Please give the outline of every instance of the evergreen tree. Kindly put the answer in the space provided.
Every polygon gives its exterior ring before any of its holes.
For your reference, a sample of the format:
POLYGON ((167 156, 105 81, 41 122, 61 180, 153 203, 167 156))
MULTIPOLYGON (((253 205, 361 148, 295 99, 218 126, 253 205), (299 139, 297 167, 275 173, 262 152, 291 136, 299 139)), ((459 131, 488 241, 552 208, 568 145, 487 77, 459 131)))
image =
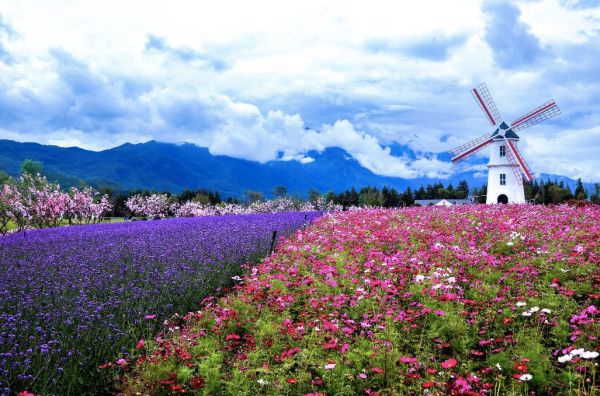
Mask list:
POLYGON ((460 199, 466 199, 469 195, 469 189, 468 184, 466 180, 461 180, 458 185, 457 189, 456 190, 455 198, 460 199))
POLYGON ((408 188, 405 190, 401 196, 401 201, 404 207, 405 206, 411 206, 413 205, 415 201, 414 196, 410 187, 406 187, 408 188))
POLYGON ((368 186, 369 187, 362 188, 359 194, 359 206, 382 206, 382 199, 380 191, 376 187, 372 187, 368 186))
POLYGON ((582 183, 581 178, 578 178, 576 187, 575 192, 575 199, 580 200, 586 200, 587 198, 587 193, 586 193, 582 183))
POLYGON ((430 184, 428 184, 426 190, 426 198, 424 199, 434 199, 436 198, 436 194, 435 187, 430 184))
POLYGON ((384 187, 381 192, 382 202, 382 206, 387 208, 396 207, 400 206, 401 201, 400 196, 397 191, 393 188, 384 187))
POLYGON ((594 192, 590 194, 590 201, 596 204, 600 204, 600 185, 599 183, 595 183, 594 188, 594 192))
POLYGON ((414 197, 418 200, 422 200, 427 199, 427 194, 422 184, 421 186, 415 193, 414 197))

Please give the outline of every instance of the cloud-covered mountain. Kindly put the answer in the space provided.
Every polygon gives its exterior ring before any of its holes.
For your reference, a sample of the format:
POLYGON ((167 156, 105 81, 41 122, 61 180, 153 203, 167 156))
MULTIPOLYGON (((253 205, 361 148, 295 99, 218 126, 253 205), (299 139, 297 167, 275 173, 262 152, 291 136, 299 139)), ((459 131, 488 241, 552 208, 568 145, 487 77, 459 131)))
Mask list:
MULTIPOLYGON (((341 148, 330 148, 320 152, 308 152, 313 161, 304 163, 296 160, 280 160, 263 163, 219 155, 211 155, 208 149, 191 144, 175 144, 152 141, 139 144, 127 144, 97 152, 74 147, 66 148, 5 140, 0 140, 0 168, 13 175, 18 174, 20 165, 26 158, 43 162, 45 173, 65 185, 77 184, 80 179, 95 186, 107 185, 119 190, 145 189, 178 192, 186 188, 206 188, 220 191, 223 195, 241 197, 246 189, 261 191, 269 194, 275 186, 285 185, 291 194, 306 195, 309 189, 313 188, 323 192, 330 190, 340 191, 348 188, 372 185, 380 187, 388 185, 402 190, 408 186, 416 186, 436 180, 426 178, 408 179, 379 176, 359 164, 357 160, 341 148)), ((459 174, 456 178, 466 177, 471 184, 477 185, 485 182, 485 178, 477 177, 472 173, 459 174)))
MULTIPOLYGON (((45 172, 50 178, 58 181, 64 186, 77 185, 81 180, 96 187, 109 186, 118 191, 141 189, 176 192, 186 189, 205 188, 221 192, 223 196, 242 197, 246 189, 260 191, 269 194, 278 185, 286 186, 290 194, 305 196, 310 188, 323 192, 330 190, 339 191, 353 187, 375 186, 379 187, 388 186, 398 189, 417 188, 422 185, 439 181, 456 185, 459 180, 466 179, 471 187, 482 185, 488 180, 484 172, 470 170, 459 173, 447 180, 424 178, 408 179, 379 176, 362 166, 344 150, 337 148, 330 148, 323 151, 308 153, 315 160, 306 164, 295 160, 285 161, 281 160, 262 163, 218 155, 211 155, 208 149, 191 144, 175 144, 152 141, 139 144, 126 144, 102 151, 90 151, 75 147, 69 148, 0 140, 0 169, 14 175, 18 174, 21 164, 26 158, 43 162, 45 172)), ((411 155, 396 146, 397 155, 411 155)), ((565 178, 566 183, 573 185, 575 181, 565 178)))

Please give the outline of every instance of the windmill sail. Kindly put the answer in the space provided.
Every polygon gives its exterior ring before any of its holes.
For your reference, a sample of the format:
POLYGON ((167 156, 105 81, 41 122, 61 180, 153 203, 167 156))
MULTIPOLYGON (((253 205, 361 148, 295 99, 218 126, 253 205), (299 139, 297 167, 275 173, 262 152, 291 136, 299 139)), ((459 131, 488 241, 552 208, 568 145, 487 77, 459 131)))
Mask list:
POLYGON ((494 101, 485 83, 483 83, 470 91, 475 99, 492 125, 496 125, 502 121, 494 101))
POLYGON ((454 156, 451 161, 454 163, 459 161, 480 150, 492 142, 493 139, 491 139, 489 134, 486 134, 480 137, 449 151, 454 156))
POLYGON ((560 114, 560 110, 556 104, 553 100, 546 103, 527 113, 511 123, 511 126, 514 131, 519 131, 527 128, 545 120, 560 114))
POLYGON ((505 136, 504 139, 509 149, 505 151, 508 160, 512 167, 518 182, 521 184, 523 183, 523 175, 528 183, 534 178, 533 174, 525 161, 523 157, 518 150, 514 142, 510 140, 507 140, 505 136))

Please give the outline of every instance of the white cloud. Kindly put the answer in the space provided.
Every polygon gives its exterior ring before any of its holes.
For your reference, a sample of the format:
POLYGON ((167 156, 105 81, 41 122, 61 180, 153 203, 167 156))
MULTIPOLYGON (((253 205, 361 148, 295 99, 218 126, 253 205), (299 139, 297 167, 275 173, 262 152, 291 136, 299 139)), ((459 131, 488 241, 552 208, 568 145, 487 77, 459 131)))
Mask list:
POLYGON ((305 1, 297 4, 272 0, 201 2, 185 0, 174 3, 163 0, 148 2, 107 0, 102 2, 7 0, 0 10, 3 23, 16 33, 13 38, 0 37, 0 47, 11 62, 0 62, 0 138, 79 146, 95 149, 152 139, 177 142, 187 141, 208 147, 212 152, 260 161, 277 159, 309 162, 308 151, 340 146, 375 173, 400 177, 441 176, 473 166, 467 162, 455 168, 436 155, 490 130, 467 90, 486 80, 501 112, 509 121, 553 96, 564 111, 561 117, 521 134, 526 155, 535 171, 599 180, 595 151, 599 151, 598 140, 581 141, 578 135, 594 135, 600 119, 598 85, 592 76, 599 74, 600 7, 574 8, 571 0, 517 1, 522 29, 541 43, 540 60, 511 71, 509 61, 496 59, 498 51, 486 42, 486 27, 503 27, 483 6, 484 0, 468 0, 457 3, 429 0, 416 2, 362 1, 305 1), (572 139, 560 157, 551 153, 551 145, 560 139, 572 139), (397 142, 415 152, 395 157, 386 147, 397 142), (148 46, 150 37, 158 41, 148 46))
MULTIPOLYGON (((589 39, 598 30, 598 26, 600 22, 600 4, 590 8, 575 8, 567 7, 558 0, 541 0, 533 2, 518 2, 522 12, 522 20, 530 26, 532 33, 539 37, 543 44, 550 45, 573 43, 581 44, 589 39)), ((567 5, 574 2, 566 1, 567 5)))
POLYGON ((565 174, 575 178, 580 177, 584 180, 600 181, 600 160, 598 142, 600 142, 600 125, 591 128, 575 130, 571 129, 563 130, 555 134, 538 133, 528 137, 526 146, 521 150, 535 173, 565 174))

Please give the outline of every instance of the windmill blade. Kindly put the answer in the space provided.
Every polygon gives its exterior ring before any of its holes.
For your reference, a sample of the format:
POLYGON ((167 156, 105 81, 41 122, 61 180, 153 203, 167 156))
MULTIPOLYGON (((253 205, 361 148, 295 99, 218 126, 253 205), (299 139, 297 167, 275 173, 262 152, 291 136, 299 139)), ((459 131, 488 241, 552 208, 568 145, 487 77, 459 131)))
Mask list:
POLYGON ((483 83, 478 86, 474 88, 471 92, 476 101, 479 105, 490 122, 494 126, 501 122, 502 120, 497 109, 492 97, 485 83, 483 83))
POLYGON ((452 162, 455 163, 482 149, 484 147, 491 143, 493 139, 491 139, 489 133, 484 135, 480 137, 449 151, 453 155, 452 162))
POLYGON ((523 157, 518 150, 515 143, 513 141, 507 140, 505 136, 504 139, 509 149, 506 152, 507 157, 512 167, 518 182, 522 184, 522 174, 529 183, 534 178, 533 174, 525 161, 523 157))
POLYGON ((520 117, 516 120, 512 122, 511 126, 514 131, 519 131, 527 128, 545 120, 560 114, 560 110, 553 99, 526 114, 520 117))

